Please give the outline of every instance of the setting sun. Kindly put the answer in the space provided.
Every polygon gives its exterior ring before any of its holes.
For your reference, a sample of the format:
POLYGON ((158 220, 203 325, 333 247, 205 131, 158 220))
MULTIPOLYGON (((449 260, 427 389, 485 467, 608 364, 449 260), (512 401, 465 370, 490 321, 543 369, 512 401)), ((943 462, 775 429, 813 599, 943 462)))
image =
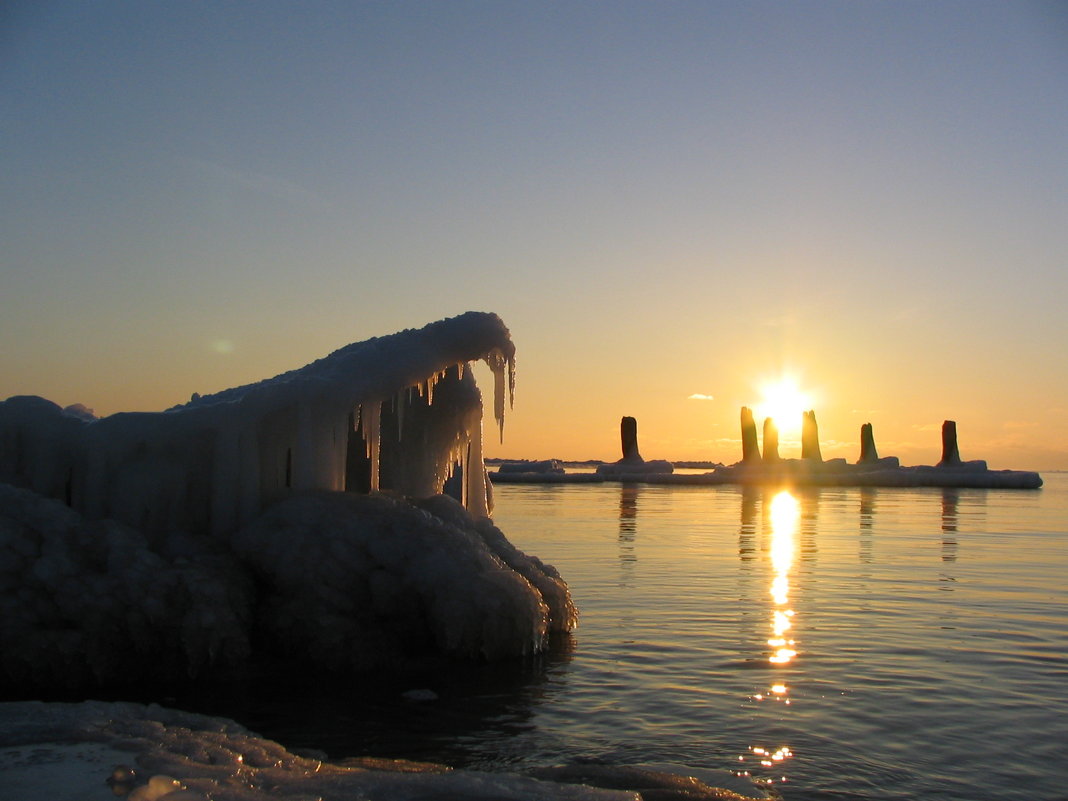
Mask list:
POLYGON ((795 379, 788 377, 782 377, 774 381, 769 381, 760 386, 761 400, 755 407, 754 416, 759 425, 767 416, 773 419, 780 433, 796 434, 800 431, 803 412, 811 409, 811 398, 800 390, 795 379))

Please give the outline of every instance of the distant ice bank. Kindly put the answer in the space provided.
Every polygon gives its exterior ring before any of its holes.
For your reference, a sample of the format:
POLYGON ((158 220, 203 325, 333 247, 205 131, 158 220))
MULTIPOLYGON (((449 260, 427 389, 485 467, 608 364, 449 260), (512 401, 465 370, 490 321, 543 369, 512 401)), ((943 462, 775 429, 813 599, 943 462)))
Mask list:
POLYGON ((0 404, 0 682, 8 688, 77 688, 210 675, 267 656, 306 660, 339 671, 401 665, 433 655, 493 659, 529 654, 544 648, 550 632, 573 629, 577 613, 558 571, 513 547, 489 518, 492 498, 482 457, 482 396, 467 363, 484 359, 494 375, 493 413, 503 436, 506 390, 511 398, 515 350, 507 329, 495 314, 471 312, 412 330, 352 344, 296 371, 191 401, 160 413, 121 413, 97 420, 84 406, 62 408, 37 396, 15 396, 0 404))

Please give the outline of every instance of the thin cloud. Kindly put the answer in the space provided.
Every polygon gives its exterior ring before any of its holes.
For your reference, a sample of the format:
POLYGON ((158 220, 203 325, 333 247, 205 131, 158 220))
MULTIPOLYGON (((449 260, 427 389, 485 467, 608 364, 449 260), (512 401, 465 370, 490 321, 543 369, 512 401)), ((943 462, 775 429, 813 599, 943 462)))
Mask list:
POLYGON ((227 165, 197 157, 185 157, 184 161, 193 168, 202 179, 217 186, 234 188, 251 193, 264 195, 299 206, 329 206, 320 195, 298 184, 280 177, 246 169, 235 168, 227 165))
POLYGON ((695 393, 687 397, 691 400, 710 401, 715 400, 713 395, 699 393, 695 393))

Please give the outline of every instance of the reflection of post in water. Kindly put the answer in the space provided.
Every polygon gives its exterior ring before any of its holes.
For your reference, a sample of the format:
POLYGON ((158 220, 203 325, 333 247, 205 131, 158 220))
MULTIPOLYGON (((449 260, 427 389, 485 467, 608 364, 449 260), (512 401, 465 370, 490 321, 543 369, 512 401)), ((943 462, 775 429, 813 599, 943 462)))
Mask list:
POLYGON ((635 543, 636 525, 639 485, 623 483, 621 487, 619 513, 619 560, 624 566, 636 562, 635 543))
POLYGON ((868 564, 872 563, 873 529, 876 489, 862 486, 859 490, 860 498, 859 521, 860 534, 859 541, 859 558, 862 563, 868 564))
POLYGON ((956 562, 958 542, 957 538, 959 515, 959 506, 960 494, 959 489, 946 487, 942 492, 942 509, 941 518, 942 540, 942 560, 948 562, 956 562))
POLYGON ((753 562, 756 558, 756 542, 758 503, 762 495, 762 489, 744 485, 741 490, 741 516, 739 532, 739 555, 742 562, 753 562))
POLYGON ((801 559, 806 562, 815 561, 818 550, 817 540, 820 499, 821 490, 817 487, 811 487, 800 490, 794 490, 799 510, 800 547, 801 559))

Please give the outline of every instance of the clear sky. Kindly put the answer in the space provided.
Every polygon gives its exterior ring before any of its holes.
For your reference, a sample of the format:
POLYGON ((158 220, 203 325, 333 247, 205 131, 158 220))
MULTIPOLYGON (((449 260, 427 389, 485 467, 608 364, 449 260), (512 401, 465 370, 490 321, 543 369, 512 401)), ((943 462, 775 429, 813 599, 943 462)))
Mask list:
MULTIPOLYGON (((1068 4, 1020 2, 270 2, 64 2, 7 0, 0 12, 0 398, 27 393, 110 412, 156 409, 303 365, 345 344, 475 309, 500 313, 518 347, 517 397, 502 446, 491 441, 487 455, 618 459, 620 416, 635 415, 645 458, 738 460, 738 408, 759 403, 761 382, 792 373, 818 415, 824 456, 857 457, 860 424, 872 422, 879 451, 913 465, 938 460, 942 420, 957 420, 962 457, 1005 468, 1068 469, 1068 4)), ((782 455, 797 455, 792 439, 783 436, 782 455)))

